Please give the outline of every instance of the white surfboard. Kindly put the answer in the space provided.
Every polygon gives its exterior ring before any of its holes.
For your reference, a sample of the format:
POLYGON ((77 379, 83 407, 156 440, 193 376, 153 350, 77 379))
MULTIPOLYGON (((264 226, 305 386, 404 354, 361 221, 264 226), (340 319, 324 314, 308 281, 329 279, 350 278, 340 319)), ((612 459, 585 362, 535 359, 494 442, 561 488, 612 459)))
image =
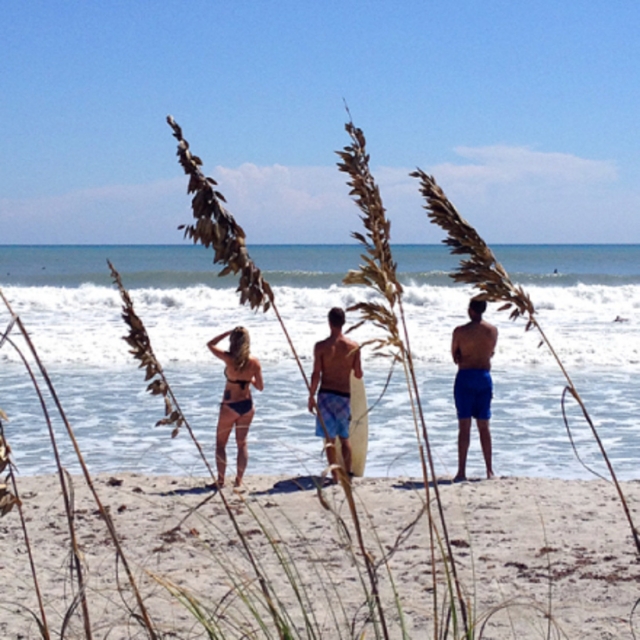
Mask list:
MULTIPOLYGON (((349 433, 349 439, 352 451, 352 471, 355 476, 360 477, 364 475, 368 445, 368 411, 366 393, 363 378, 357 379, 352 371, 350 380, 351 406, 351 417, 349 433)), ((338 455, 338 461, 342 464, 340 441, 338 437, 336 440, 336 448, 338 455)))

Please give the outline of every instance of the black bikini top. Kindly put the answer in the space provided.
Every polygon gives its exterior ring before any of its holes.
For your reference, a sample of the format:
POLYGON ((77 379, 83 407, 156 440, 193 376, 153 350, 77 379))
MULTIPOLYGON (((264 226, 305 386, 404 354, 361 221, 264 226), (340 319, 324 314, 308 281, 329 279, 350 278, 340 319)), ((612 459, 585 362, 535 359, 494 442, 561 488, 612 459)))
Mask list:
POLYGON ((227 369, 225 368, 224 374, 227 381, 228 382, 232 384, 236 384, 240 385, 241 390, 244 390, 250 383, 250 381, 244 380, 233 380, 228 377, 227 373, 227 369))

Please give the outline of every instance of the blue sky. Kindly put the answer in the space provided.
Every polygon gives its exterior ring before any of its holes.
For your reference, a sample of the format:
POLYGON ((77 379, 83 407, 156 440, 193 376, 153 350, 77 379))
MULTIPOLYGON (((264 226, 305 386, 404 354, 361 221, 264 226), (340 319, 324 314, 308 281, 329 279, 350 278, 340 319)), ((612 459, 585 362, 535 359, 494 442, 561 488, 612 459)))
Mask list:
POLYGON ((189 1, 5 1, 0 22, 0 116, 3 128, 0 150, 0 244, 117 243, 178 243, 182 237, 175 227, 190 220, 189 200, 166 116, 172 114, 227 200, 229 209, 247 232, 249 243, 343 243, 361 224, 333 152, 350 142, 344 130, 346 99, 356 125, 363 129, 396 242, 439 243, 443 234, 426 220, 416 181, 406 175, 417 166, 434 175, 456 207, 490 243, 541 243, 640 242, 640 4, 634 1, 415 1, 195 0, 189 1))

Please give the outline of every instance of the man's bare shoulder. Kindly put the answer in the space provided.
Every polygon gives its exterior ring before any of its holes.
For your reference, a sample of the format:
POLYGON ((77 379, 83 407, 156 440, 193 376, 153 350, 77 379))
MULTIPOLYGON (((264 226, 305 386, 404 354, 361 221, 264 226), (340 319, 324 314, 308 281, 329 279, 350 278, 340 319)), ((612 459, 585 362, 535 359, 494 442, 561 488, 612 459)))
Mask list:
POLYGON ((322 351, 326 349, 330 346, 331 341, 331 337, 330 337, 323 340, 316 342, 314 349, 317 352, 322 351))
POLYGON ((348 346, 351 349, 359 349, 359 344, 355 341, 351 339, 344 336, 342 336, 342 340, 344 344, 348 346))
POLYGON ((467 324, 457 326, 454 330, 454 334, 457 334, 466 333, 472 330, 474 326, 474 323, 470 322, 466 323, 467 324))
POLYGON ((472 321, 465 324, 459 326, 454 329, 454 333, 469 333, 478 331, 478 330, 491 332, 493 333, 497 333, 497 327, 484 320, 480 322, 474 322, 472 321))
POLYGON ((498 330, 496 326, 487 322, 483 320, 481 324, 483 326, 491 333, 494 335, 498 335, 498 330))

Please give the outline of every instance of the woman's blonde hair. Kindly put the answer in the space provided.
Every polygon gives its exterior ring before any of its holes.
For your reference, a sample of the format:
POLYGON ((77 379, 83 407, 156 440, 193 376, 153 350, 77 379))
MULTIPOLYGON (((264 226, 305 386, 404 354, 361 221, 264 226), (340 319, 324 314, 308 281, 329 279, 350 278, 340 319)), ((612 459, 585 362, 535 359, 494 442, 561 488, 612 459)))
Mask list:
POLYGON ((236 370, 240 371, 248 364, 250 356, 250 338, 248 330, 243 327, 239 326, 234 328, 230 335, 230 344, 229 353, 233 359, 233 365, 236 370))

